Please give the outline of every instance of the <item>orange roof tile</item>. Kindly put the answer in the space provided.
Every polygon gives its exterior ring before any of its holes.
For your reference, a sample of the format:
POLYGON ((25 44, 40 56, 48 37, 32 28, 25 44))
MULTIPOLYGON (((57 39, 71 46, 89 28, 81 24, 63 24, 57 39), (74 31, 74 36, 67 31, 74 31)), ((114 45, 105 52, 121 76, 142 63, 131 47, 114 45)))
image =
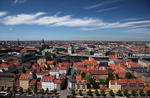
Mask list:
POLYGON ((30 74, 28 73, 23 73, 21 74, 19 79, 28 80, 30 78, 30 74))
POLYGON ((54 80, 54 76, 50 75, 46 76, 48 75, 44 76, 43 75, 42 82, 52 82, 54 80))

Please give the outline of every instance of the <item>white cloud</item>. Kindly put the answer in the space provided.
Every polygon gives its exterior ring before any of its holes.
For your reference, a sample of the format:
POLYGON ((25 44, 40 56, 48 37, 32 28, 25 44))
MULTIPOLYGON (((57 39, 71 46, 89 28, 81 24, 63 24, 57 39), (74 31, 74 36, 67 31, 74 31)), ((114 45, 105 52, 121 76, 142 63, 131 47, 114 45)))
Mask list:
POLYGON ((96 23, 99 23, 101 21, 99 19, 85 18, 74 18, 74 19, 70 17, 68 20, 69 21, 59 22, 53 25, 54 26, 66 26, 70 27, 79 26, 96 26, 96 23))
POLYGON ((7 25, 11 25, 24 24, 35 24, 34 21, 37 17, 45 14, 44 12, 39 12, 34 15, 35 14, 21 14, 12 16, 8 16, 3 19, 3 23, 7 25))
POLYGON ((83 9, 91 9, 103 6, 113 3, 121 1, 124 1, 122 0, 104 0, 106 1, 93 5, 89 6, 83 9))
POLYGON ((2 12, 4 11, 1 12, 0 10, 0 17, 7 15, 7 12, 2 12))
POLYGON ((14 0, 15 5, 16 4, 19 3, 24 3, 28 0, 14 0))
POLYGON ((131 28, 123 32, 133 33, 137 33, 146 34, 150 34, 150 29, 148 28, 131 28))
POLYGON ((74 18, 70 15, 60 16, 56 15, 50 16, 48 15, 44 12, 37 12, 39 13, 31 14, 19 14, 10 16, 2 17, 0 21, 2 24, 9 25, 18 25, 23 24, 30 25, 32 24, 37 25, 41 25, 58 26, 73 27, 77 27, 81 30, 92 30, 105 29, 118 28, 133 27, 143 25, 148 25, 150 24, 150 20, 144 20, 140 21, 138 20, 126 22, 118 22, 120 21, 112 22, 106 22, 100 19, 96 18, 85 17, 81 18, 74 18))
POLYGON ((35 23, 42 25, 48 25, 52 24, 56 23, 54 24, 62 22, 67 21, 69 20, 71 16, 70 15, 66 15, 66 16, 59 17, 55 16, 45 16, 40 18, 36 20, 34 20, 34 24, 35 23))
POLYGON ((101 9, 95 12, 103 12, 113 10, 118 8, 120 7, 110 7, 112 8, 101 9))

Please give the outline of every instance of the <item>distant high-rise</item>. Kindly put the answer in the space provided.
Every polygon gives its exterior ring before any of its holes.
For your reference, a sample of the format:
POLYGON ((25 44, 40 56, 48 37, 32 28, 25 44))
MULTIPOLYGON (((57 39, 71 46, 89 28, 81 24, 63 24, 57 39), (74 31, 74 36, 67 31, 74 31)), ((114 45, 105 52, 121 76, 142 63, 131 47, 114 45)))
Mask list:
POLYGON ((42 50, 50 47, 45 43, 44 38, 43 38, 41 43, 42 49, 42 50))
POLYGON ((17 45, 20 46, 21 45, 19 39, 18 40, 17 45))

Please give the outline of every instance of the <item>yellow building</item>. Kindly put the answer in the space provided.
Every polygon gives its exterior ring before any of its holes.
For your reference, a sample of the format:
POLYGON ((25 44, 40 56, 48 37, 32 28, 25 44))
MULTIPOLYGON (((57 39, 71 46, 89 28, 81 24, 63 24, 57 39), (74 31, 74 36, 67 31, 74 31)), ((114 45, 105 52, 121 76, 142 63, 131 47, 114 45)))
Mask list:
POLYGON ((28 73, 22 73, 19 79, 19 84, 21 88, 22 86, 23 90, 27 90, 29 88, 29 84, 30 74, 28 73))

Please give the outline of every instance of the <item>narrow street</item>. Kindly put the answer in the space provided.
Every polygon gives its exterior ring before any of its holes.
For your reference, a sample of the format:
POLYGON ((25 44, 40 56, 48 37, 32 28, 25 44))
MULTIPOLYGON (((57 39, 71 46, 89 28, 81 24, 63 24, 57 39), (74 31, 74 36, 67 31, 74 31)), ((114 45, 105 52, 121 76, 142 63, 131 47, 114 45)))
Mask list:
POLYGON ((68 89, 63 89, 65 90, 61 90, 60 93, 60 98, 67 98, 68 91, 66 90, 68 89))

